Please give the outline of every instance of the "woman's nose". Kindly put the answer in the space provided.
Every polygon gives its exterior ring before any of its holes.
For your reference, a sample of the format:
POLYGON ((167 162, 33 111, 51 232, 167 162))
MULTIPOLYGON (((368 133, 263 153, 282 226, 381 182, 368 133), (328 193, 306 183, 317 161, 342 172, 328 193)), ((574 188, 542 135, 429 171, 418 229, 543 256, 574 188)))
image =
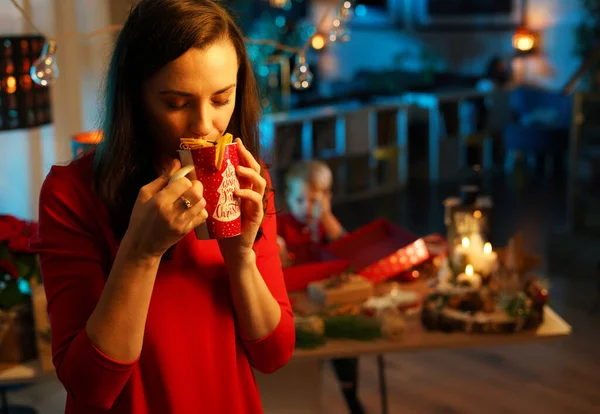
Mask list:
POLYGON ((205 137, 209 136, 212 130, 212 120, 210 116, 209 110, 205 109, 199 109, 197 116, 192 127, 192 132, 197 135, 201 137, 205 137))

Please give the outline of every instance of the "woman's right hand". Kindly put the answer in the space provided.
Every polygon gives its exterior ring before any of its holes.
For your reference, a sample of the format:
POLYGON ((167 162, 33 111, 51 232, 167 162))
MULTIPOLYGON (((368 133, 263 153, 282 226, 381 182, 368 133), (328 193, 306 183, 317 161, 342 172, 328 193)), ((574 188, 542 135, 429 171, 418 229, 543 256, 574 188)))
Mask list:
POLYGON ((198 180, 191 181, 185 177, 169 183, 170 178, 181 166, 179 160, 174 160, 169 168, 160 177, 141 188, 132 212, 129 226, 124 238, 137 256, 143 258, 160 257, 172 246, 192 230, 204 222, 209 214, 205 211, 206 202, 203 196, 203 186, 198 180), (190 201, 191 207, 187 207, 184 199, 190 201))

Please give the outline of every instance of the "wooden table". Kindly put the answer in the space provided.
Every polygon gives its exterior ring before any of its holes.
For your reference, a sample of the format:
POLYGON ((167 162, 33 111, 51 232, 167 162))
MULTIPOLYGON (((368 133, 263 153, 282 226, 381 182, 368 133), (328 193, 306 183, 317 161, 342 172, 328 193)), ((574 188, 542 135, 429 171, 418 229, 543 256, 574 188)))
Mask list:
POLYGON ((479 347, 543 342, 570 335, 572 327, 550 308, 546 307, 544 313, 544 323, 535 330, 511 334, 476 334, 429 332, 423 328, 418 317, 407 320, 406 331, 402 339, 395 341, 380 340, 368 342, 345 340, 329 340, 324 347, 313 350, 297 350, 288 365, 272 375, 256 374, 266 414, 311 414, 322 413, 321 407, 323 376, 322 369, 325 361, 333 358, 358 356, 369 354, 379 354, 378 362, 380 369, 380 388, 382 392, 382 404, 386 410, 385 378, 383 374, 383 353, 423 350, 479 347))

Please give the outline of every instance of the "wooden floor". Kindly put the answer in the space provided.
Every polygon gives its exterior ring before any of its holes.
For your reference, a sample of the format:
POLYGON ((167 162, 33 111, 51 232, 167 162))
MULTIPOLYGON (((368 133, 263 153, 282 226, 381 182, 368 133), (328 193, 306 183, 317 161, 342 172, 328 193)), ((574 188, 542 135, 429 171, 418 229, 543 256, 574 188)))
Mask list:
MULTIPOLYGON (((598 280, 595 275, 595 269, 574 267, 572 272, 554 272, 548 269, 551 286, 552 307, 573 326, 572 337, 541 345, 528 345, 455 351, 434 351, 394 354, 386 356, 390 414, 449 414, 453 413, 480 414, 514 414, 529 413, 567 414, 600 413, 600 314, 591 315, 587 312, 593 301, 598 280)), ((501 194, 494 194, 497 204, 494 228, 496 238, 503 239, 514 229, 521 226, 526 229, 532 250, 543 252, 549 228, 558 222, 564 209, 560 203, 562 190, 558 187, 548 186, 547 191, 536 185, 537 192, 517 190, 504 186, 501 194)), ((443 198, 444 193, 417 190, 408 194, 398 195, 395 201, 373 203, 370 212, 374 215, 383 215, 421 234, 430 231, 439 231, 442 217, 440 208, 433 206, 429 209, 422 207, 443 198)), ((65 393, 57 382, 50 382, 8 394, 10 402, 27 404, 36 407, 41 414, 63 413, 65 393)), ((360 359, 360 396, 370 414, 380 413, 375 357, 365 357, 360 359)), ((347 413, 332 373, 328 368, 324 389, 326 414, 347 413)), ((348 222, 357 217, 346 210, 339 213, 348 222)), ((361 211, 359 220, 368 221, 373 218, 361 211)), ((355 220, 354 225, 364 224, 355 220)))
MULTIPOLYGON (((582 312, 571 311, 564 314, 570 321, 574 321, 574 333, 573 338, 550 344, 453 351, 431 351, 390 355, 386 357, 389 392, 390 413, 557 413, 600 413, 600 370, 600 353, 598 349, 600 318, 590 318, 582 312)), ((375 358, 361 358, 360 393, 369 413, 379 413, 378 385, 375 358)), ((336 392, 336 386, 333 377, 329 373, 325 393, 332 396, 327 401, 326 413, 343 413, 343 402, 336 392)))

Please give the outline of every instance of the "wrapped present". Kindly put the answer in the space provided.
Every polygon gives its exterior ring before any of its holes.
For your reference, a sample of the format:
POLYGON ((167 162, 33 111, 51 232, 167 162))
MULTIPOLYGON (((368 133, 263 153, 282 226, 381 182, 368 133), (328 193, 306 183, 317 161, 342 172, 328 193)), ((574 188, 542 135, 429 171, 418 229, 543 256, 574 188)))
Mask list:
POLYGON ((363 277, 356 275, 346 275, 342 277, 335 277, 324 280, 309 283, 308 288, 308 294, 310 299, 317 304, 324 306, 350 304, 358 304, 364 302, 374 294, 373 284, 368 280, 363 277))
POLYGON ((379 219, 349 234, 327 247, 328 251, 337 257, 348 260, 351 268, 359 274, 374 283, 378 283, 393 277, 403 274, 414 267, 425 262, 432 256, 428 250, 426 241, 383 219, 379 219))
POLYGON ((283 269, 284 279, 286 286, 288 292, 307 290, 309 283, 326 279, 332 276, 338 275, 348 269, 349 264, 348 260, 336 258, 319 245, 315 243, 308 243, 300 245, 291 245, 287 246, 291 256, 292 265, 283 269))
POLYGON ((360 271, 360 274, 375 283, 381 282, 394 276, 402 273, 428 260, 430 256, 423 239, 419 239, 405 247, 399 249, 395 252, 360 271))
POLYGON ((371 298, 362 305, 363 311, 368 314, 376 316, 381 312, 390 309, 401 311, 419 306, 421 299, 418 293, 412 291, 397 289, 399 290, 393 290, 386 294, 381 296, 371 298))
POLYGON ((446 239, 442 235, 437 233, 433 233, 423 237, 423 239, 429 252, 431 256, 443 258, 447 255, 447 250, 448 248, 446 239))

